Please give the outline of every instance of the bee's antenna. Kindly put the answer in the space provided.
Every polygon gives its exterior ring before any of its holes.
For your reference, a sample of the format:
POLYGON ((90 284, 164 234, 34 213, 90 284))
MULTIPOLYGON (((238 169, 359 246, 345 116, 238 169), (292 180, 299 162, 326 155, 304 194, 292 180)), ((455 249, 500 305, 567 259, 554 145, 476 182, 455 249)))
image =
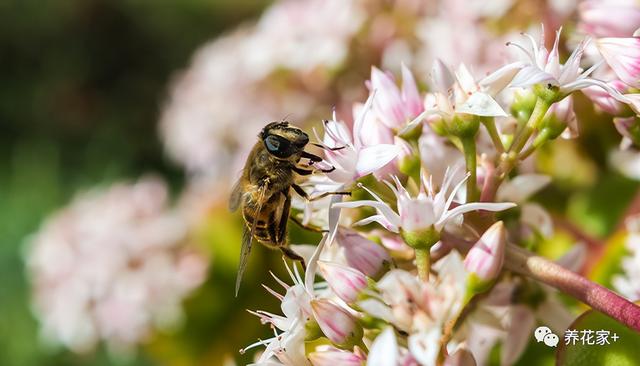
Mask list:
POLYGON ((281 122, 286 122, 291 115, 291 113, 288 113, 288 114, 284 116, 281 120, 281 122))

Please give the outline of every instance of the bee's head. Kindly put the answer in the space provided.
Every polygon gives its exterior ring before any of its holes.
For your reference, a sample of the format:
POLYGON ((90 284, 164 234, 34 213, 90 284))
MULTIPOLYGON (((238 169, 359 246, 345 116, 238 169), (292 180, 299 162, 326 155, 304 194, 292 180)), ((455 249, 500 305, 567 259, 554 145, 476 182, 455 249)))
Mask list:
POLYGON ((309 141, 308 135, 300 129, 291 125, 287 121, 281 122, 273 122, 264 127, 259 136, 268 152, 272 155, 279 159, 286 160, 298 158, 300 154, 309 141))

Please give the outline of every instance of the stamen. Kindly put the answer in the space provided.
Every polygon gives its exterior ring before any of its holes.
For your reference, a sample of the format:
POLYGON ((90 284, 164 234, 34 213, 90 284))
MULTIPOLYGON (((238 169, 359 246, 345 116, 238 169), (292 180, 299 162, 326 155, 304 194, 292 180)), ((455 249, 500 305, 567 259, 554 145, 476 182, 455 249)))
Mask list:
POLYGON ((527 50, 524 47, 517 43, 513 42, 507 42, 507 46, 514 46, 519 49, 528 56, 530 60, 534 63, 536 63, 536 58, 527 50))

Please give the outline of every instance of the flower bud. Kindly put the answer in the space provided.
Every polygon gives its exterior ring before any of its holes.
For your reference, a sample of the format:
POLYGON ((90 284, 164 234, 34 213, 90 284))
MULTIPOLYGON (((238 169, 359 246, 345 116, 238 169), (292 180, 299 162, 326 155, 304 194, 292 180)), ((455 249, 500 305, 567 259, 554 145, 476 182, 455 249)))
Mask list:
POLYGON ((372 277, 376 275, 381 270, 385 264, 390 262, 390 256, 382 246, 370 240, 351 230, 339 229, 337 233, 337 242, 344 250, 344 255, 349 267, 353 267, 367 276, 372 277))
POLYGON ((362 330, 357 323, 355 318, 344 309, 330 301, 325 299, 311 300, 311 306, 314 317, 325 336, 336 345, 341 346, 347 346, 352 345, 359 341, 362 335, 362 330))
POLYGON ((618 77, 625 83, 635 88, 640 88, 640 38, 636 37, 629 37, 627 38, 601 38, 596 41, 596 46, 607 63, 618 77))
MULTIPOLYGON (((496 279, 502 268, 506 243, 506 233, 503 222, 499 221, 490 227, 470 250, 467 255, 464 262, 465 269, 479 282, 480 288, 496 279)), ((477 292, 482 292, 479 287, 477 292)))
POLYGON ((310 353, 309 358, 313 366, 336 366, 340 365, 349 366, 362 366, 366 360, 366 358, 360 355, 348 351, 340 350, 331 346, 330 348, 310 353))
POLYGON ((335 263, 320 261, 318 263, 320 271, 323 277, 327 282, 332 291, 341 299, 350 304, 351 303, 355 302, 360 292, 367 287, 367 278, 363 273, 355 269, 335 263))

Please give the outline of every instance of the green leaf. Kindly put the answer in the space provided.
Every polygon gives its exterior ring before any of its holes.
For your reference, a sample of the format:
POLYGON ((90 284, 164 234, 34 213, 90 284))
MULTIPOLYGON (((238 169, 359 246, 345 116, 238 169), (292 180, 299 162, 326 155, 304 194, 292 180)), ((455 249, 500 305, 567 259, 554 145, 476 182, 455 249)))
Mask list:
POLYGON ((634 331, 624 325, 601 313, 593 310, 589 310, 576 319, 568 329, 577 330, 579 335, 581 330, 592 330, 595 332, 601 330, 609 331, 611 336, 607 339, 609 339, 610 344, 600 345, 588 345, 579 340, 574 344, 566 345, 566 341, 562 338, 558 347, 557 360, 557 365, 562 366, 604 365, 609 366, 637 366, 640 359, 640 333, 634 331), (610 337, 615 334, 619 337, 616 342, 610 337))

